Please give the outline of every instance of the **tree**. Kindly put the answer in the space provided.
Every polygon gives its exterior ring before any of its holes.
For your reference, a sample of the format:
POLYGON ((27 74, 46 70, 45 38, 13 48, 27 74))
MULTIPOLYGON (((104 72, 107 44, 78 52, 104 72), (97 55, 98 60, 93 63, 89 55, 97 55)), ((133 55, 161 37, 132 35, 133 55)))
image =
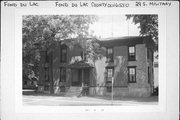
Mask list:
POLYGON ((127 19, 131 19, 132 17, 132 22, 133 20, 134 24, 139 24, 140 31, 140 35, 143 36, 151 36, 155 43, 155 45, 154 49, 157 50, 158 50, 158 15, 157 15, 151 14, 153 15, 126 15, 127 19))
MULTIPOLYGON (((89 35, 89 25, 96 21, 97 17, 96 16, 88 15, 25 15, 24 17, 23 15, 22 29, 23 49, 23 77, 28 76, 33 74, 37 77, 39 76, 39 72, 38 67, 39 69, 40 54, 40 50, 45 48, 48 49, 52 45, 56 45, 57 41, 60 41, 66 39, 77 38, 76 41, 82 48, 85 48, 86 42, 84 38, 93 37, 89 35)), ((74 44, 73 42, 72 45, 74 44)))

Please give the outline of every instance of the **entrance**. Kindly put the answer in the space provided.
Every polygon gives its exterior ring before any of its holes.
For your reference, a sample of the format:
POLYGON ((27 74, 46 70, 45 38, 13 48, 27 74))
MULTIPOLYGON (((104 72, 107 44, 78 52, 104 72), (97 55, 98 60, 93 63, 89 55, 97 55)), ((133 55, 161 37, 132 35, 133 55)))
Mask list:
POLYGON ((85 85, 85 83, 88 87, 89 83, 89 74, 90 70, 87 68, 83 68, 85 69, 76 69, 72 70, 72 84, 70 85, 75 86, 82 86, 82 84, 85 85))

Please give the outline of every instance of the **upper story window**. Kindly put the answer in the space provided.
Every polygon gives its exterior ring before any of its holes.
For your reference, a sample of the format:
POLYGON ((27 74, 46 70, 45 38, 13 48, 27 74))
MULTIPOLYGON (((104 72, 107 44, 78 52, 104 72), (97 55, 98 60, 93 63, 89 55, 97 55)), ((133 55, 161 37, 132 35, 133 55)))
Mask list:
POLYGON ((86 62, 87 58, 87 54, 83 51, 82 50, 81 55, 82 60, 85 60, 86 62))
POLYGON ((135 83, 136 81, 136 67, 135 66, 133 67, 128 67, 128 78, 129 80, 128 79, 129 83, 135 83))
POLYGON ((136 59, 135 46, 129 46, 128 49, 128 60, 131 61, 135 61, 136 59))
POLYGON ((107 62, 113 62, 113 48, 107 48, 107 62))
POLYGON ((61 46, 61 59, 60 57, 61 61, 62 62, 67 62, 67 50, 66 46, 61 46))

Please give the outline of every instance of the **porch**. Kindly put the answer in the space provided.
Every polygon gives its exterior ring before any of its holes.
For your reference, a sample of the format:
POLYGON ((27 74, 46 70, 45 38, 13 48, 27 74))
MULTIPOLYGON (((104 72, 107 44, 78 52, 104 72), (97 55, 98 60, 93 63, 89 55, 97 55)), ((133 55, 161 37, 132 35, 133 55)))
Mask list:
POLYGON ((87 86, 91 85, 90 84, 90 71, 92 70, 93 66, 92 64, 88 63, 85 61, 78 61, 80 62, 76 62, 72 64, 68 65, 68 67, 71 71, 70 76, 70 85, 73 86, 80 86, 82 87, 86 85, 87 86))

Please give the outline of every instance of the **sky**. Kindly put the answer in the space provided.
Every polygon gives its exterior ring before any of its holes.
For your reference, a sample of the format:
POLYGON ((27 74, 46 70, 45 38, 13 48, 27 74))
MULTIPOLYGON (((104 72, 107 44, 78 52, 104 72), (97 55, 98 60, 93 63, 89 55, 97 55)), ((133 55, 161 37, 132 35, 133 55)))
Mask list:
POLYGON ((96 37, 104 38, 115 37, 132 36, 139 36, 139 30, 138 25, 134 25, 134 22, 133 24, 132 19, 130 20, 126 20, 126 16, 124 15, 102 15, 97 17, 99 17, 99 20, 90 26, 90 30, 93 30, 94 31, 94 35, 98 36, 96 37))

